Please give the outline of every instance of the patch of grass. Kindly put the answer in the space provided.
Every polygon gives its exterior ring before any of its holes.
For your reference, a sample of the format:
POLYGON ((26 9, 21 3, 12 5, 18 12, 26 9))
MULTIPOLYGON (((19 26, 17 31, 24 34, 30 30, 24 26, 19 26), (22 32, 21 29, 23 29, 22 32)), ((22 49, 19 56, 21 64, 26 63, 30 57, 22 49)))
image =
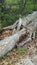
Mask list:
POLYGON ((27 50, 25 48, 21 47, 16 49, 18 50, 19 53, 23 53, 27 50))

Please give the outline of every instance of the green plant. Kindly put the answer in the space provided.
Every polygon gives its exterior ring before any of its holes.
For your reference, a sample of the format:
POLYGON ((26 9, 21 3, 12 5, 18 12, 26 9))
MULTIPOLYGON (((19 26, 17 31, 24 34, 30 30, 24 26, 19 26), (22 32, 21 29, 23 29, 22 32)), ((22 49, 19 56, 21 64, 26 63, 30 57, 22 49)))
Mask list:
POLYGON ((23 53, 27 50, 25 48, 21 47, 20 48, 18 47, 17 49, 19 53, 23 53))

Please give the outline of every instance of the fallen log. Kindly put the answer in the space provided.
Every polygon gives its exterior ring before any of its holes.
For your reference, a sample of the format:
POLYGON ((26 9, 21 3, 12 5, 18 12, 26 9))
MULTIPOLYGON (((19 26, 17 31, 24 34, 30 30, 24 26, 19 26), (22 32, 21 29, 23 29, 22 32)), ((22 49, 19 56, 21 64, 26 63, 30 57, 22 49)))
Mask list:
MULTIPOLYGON (((37 11, 35 11, 31 14, 28 14, 25 18, 25 16, 22 18, 21 19, 22 23, 21 24, 25 27, 32 21, 36 18, 37 18, 37 11)), ((4 29, 8 29, 6 28, 12 29, 16 27, 20 21, 21 20, 17 20, 13 25, 3 28, 4 29)))
POLYGON ((20 36, 26 33, 25 30, 26 29, 22 29, 21 31, 11 36, 7 37, 4 39, 0 41, 0 57, 1 57, 13 48, 14 48, 15 45, 18 40, 19 40, 20 36), (23 32, 23 33, 22 34, 22 32, 23 32))
POLYGON ((30 23, 37 18, 37 11, 36 11, 34 12, 33 13, 28 15, 28 16, 22 18, 22 22, 23 20, 22 24, 25 28, 28 24, 29 26, 29 22, 30 23))
MULTIPOLYGON (((14 34, 14 35, 7 37, 4 39, 0 41, 0 57, 1 57, 13 48, 14 48, 15 45, 18 40, 19 40, 20 36, 26 33, 26 29, 23 29, 19 31, 14 34)), ((35 16, 35 11, 34 13, 29 15, 28 17, 24 18, 22 18, 22 24, 24 27, 28 27, 27 24, 28 26, 30 22, 34 20, 37 16, 36 14, 35 16)), ((15 24, 9 27, 6 27, 11 29, 12 27, 12 29, 16 27, 16 24, 18 24, 18 20, 15 24)), ((24 42, 26 43, 31 40, 31 35, 30 38, 29 38, 24 42)), ((30 35, 32 34, 32 31, 29 30, 31 34, 30 35)), ((36 28, 35 26, 34 28, 36 28)), ((6 29, 5 27, 4 29, 6 29)), ((36 13, 37 13, 37 12, 36 11, 36 13)), ((30 28, 31 28, 31 27, 30 26, 30 28)))

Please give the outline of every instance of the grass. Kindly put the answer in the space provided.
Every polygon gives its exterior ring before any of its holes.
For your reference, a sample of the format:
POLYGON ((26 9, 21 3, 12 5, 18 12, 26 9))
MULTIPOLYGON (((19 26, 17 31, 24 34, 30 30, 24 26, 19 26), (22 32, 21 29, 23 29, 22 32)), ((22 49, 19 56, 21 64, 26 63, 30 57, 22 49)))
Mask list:
POLYGON ((18 50, 19 53, 23 53, 27 50, 25 48, 21 47, 16 49, 18 50))

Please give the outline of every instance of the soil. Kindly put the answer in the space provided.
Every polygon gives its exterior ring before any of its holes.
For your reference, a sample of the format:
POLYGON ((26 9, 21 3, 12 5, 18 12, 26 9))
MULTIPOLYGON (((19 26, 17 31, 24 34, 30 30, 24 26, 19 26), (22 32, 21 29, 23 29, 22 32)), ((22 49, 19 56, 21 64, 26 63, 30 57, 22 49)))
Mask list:
POLYGON ((4 38, 9 36, 12 35, 13 30, 11 29, 2 29, 4 30, 0 30, 0 40, 4 39, 4 38))

